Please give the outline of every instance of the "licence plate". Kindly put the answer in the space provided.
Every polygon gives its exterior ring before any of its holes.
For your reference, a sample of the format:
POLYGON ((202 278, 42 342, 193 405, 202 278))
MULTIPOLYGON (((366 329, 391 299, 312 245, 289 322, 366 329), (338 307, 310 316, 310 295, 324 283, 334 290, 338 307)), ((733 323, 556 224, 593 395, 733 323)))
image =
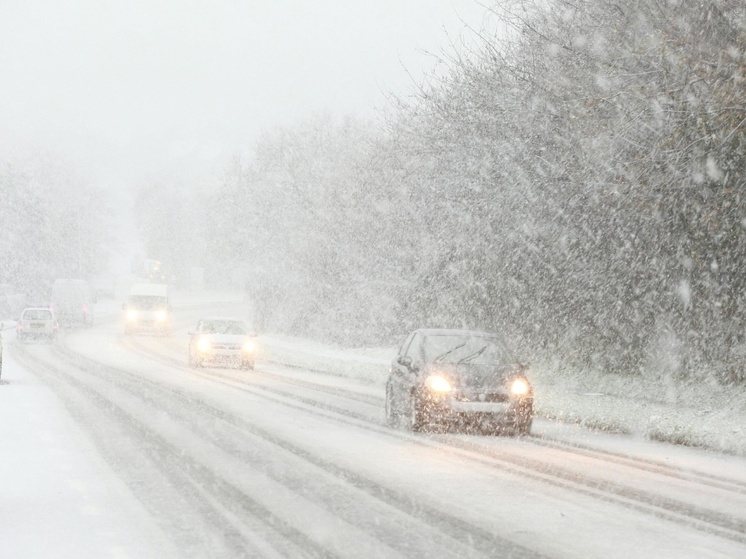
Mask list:
POLYGON ((509 406, 505 403, 481 402, 452 402, 451 406, 454 411, 470 413, 505 413, 509 406))
POLYGON ((43 323, 32 323, 31 326, 31 328, 44 328, 45 326, 45 324, 43 323))

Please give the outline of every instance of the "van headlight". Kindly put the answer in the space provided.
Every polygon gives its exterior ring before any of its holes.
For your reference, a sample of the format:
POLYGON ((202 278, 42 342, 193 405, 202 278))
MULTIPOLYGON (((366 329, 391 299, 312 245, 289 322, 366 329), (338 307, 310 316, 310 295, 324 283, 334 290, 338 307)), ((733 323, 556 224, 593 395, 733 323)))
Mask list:
POLYGON ((249 353, 250 353, 254 352, 255 348, 254 343, 250 341, 248 341, 243 344, 242 348, 244 352, 249 353))
POLYGON ((136 321, 138 318, 138 312, 134 309, 129 309, 127 312, 127 320, 130 321, 136 321))
POLYGON ((168 316, 167 312, 164 310, 160 310, 156 311, 155 316, 156 321, 162 322, 167 320, 168 316))
POLYGON ((211 342, 206 338, 200 338, 197 343, 197 347, 200 352, 206 352, 210 350, 211 348, 211 342))

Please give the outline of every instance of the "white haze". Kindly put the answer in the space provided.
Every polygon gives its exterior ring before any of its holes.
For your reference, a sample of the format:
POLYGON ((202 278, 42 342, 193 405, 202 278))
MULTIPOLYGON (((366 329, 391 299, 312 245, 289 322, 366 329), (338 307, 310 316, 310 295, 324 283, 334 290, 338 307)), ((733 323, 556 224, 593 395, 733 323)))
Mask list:
POLYGON ((480 28, 485 8, 472 0, 373 0, 364 1, 324 0, 178 1, 174 0, 121 2, 85 0, 33 2, 2 0, 0 7, 0 151, 15 157, 44 150, 65 158, 84 178, 118 189, 160 177, 177 175, 205 178, 221 170, 231 156, 248 153, 262 131, 290 124, 317 112, 374 117, 392 93, 406 98, 437 65, 437 54, 480 28))

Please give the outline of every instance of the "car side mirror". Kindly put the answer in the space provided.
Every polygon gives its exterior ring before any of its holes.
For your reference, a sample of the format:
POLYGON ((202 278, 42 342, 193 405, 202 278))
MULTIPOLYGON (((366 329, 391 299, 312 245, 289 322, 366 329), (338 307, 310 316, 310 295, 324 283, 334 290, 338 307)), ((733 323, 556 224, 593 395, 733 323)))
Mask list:
POLYGON ((411 370, 412 368, 412 358, 409 356, 399 356, 397 359, 397 363, 400 365, 405 367, 411 370))
POLYGON ((257 333, 255 331, 251 331, 249 334, 249 337, 257 337, 257 333))
POLYGON ((122 310, 125 311, 127 310, 127 303, 123 303, 122 306, 122 310))
POLYGON ((190 331, 186 333, 188 334, 186 335, 191 336, 193 336, 197 333, 193 331, 190 331))

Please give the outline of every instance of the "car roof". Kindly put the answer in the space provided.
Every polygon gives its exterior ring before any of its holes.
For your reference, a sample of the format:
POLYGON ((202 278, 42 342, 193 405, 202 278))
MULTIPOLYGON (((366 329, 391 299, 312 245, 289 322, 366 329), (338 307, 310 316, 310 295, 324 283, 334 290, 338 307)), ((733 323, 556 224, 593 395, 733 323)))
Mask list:
POLYGON ((26 312, 27 311, 38 311, 36 310, 48 311, 54 314, 54 310, 48 307, 44 307, 38 306, 40 307, 27 307, 23 309, 22 314, 26 312))

